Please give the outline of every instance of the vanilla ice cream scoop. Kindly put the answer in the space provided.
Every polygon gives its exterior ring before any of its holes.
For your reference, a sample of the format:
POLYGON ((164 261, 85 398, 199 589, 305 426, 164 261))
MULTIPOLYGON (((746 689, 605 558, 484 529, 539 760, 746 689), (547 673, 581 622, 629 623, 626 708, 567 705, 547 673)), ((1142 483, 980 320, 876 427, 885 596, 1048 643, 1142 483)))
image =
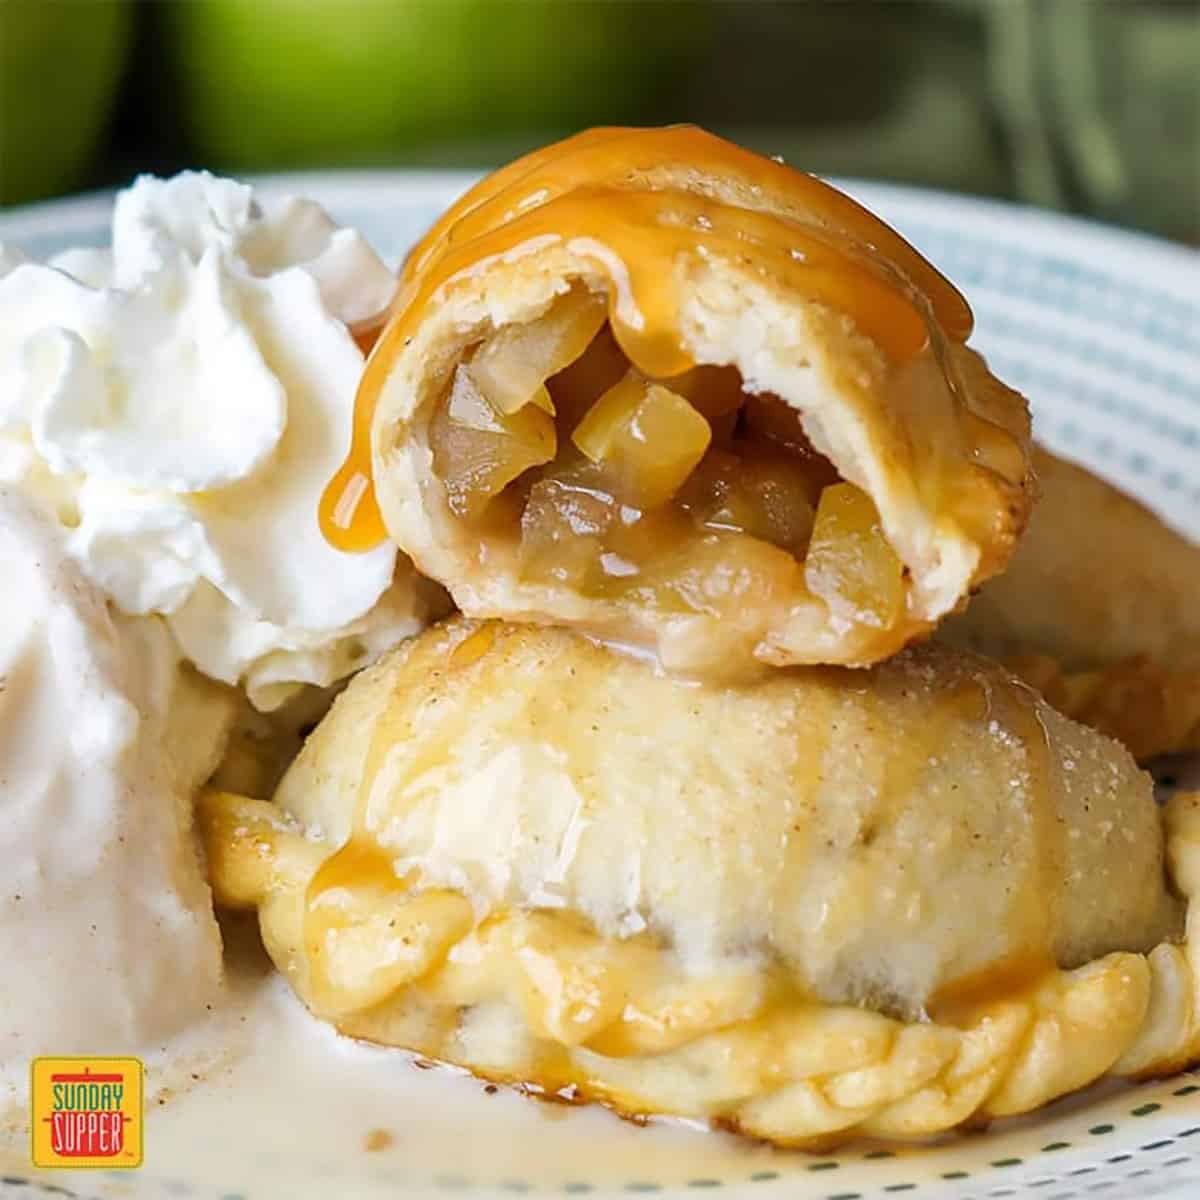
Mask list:
POLYGON ((0 481, 36 494, 69 530, 68 551, 125 614, 162 614, 191 661, 216 680, 243 684, 256 707, 273 709, 304 684, 330 685, 424 624, 431 593, 392 545, 349 557, 327 545, 318 526, 319 495, 345 452, 363 356, 352 330, 388 306, 396 279, 357 232, 338 227, 318 205, 302 199, 259 200, 250 187, 203 173, 185 173, 170 179, 141 178, 115 200, 111 250, 71 250, 44 264, 0 253, 0 481))
POLYGON ((221 942, 192 830, 192 796, 217 764, 235 707, 234 693, 185 667, 162 620, 117 616, 64 549, 62 532, 47 514, 21 494, 0 488, 0 557, 4 583, 0 609, 0 962, 5 964, 0 995, 0 1085, 11 1068, 24 1074, 33 1055, 144 1053, 197 1020, 222 994, 221 942))

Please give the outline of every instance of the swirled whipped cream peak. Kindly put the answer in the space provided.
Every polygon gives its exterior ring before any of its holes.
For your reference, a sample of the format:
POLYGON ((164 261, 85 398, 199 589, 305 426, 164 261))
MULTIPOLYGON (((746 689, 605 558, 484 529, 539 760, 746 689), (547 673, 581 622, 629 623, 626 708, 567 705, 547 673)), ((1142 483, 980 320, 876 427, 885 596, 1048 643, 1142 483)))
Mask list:
POLYGON ((248 185, 190 171, 166 180, 143 176, 115 199, 110 249, 71 249, 46 262, 32 262, 13 248, 0 248, 0 482, 29 492, 68 529, 67 547, 86 575, 127 614, 163 614, 186 655, 210 677, 245 685, 254 704, 271 709, 305 683, 330 684, 422 625, 429 592, 391 546, 349 557, 330 548, 319 533, 317 511, 321 491, 345 449, 363 356, 352 332, 387 307, 396 285, 393 274, 355 230, 338 227, 319 205, 305 199, 259 197, 248 185))

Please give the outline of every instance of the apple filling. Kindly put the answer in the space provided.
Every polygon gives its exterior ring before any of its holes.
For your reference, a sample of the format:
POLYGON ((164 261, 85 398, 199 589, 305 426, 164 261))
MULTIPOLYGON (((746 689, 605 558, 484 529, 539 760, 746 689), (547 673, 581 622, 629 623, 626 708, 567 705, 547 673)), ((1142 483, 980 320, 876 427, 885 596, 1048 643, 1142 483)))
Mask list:
POLYGON ((796 411, 774 395, 747 393, 735 367, 701 366, 669 379, 648 378, 624 355, 611 331, 603 297, 573 290, 534 323, 503 328, 459 363, 429 426, 433 465, 454 514, 468 524, 512 539, 523 579, 569 587, 584 596, 744 620, 747 612, 819 598, 836 618, 881 630, 891 629, 905 612, 904 568, 883 533, 875 505, 865 492, 840 478, 831 463, 812 448, 796 411))

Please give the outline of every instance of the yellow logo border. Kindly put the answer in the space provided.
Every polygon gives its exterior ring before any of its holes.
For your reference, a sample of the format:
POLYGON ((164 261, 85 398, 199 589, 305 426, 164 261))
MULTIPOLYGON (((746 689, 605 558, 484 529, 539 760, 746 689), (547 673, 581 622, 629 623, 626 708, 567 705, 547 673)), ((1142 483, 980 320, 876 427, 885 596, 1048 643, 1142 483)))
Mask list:
POLYGON ((39 1169, 72 1170, 133 1170, 141 1167, 144 1161, 145 1109, 145 1066, 143 1060, 134 1056, 104 1055, 42 1055, 31 1059, 29 1077, 30 1159, 33 1166, 39 1169), (135 1065, 138 1079, 138 1092, 136 1144, 136 1157, 131 1161, 118 1161, 111 1159, 81 1163, 76 1163, 56 1157, 54 1162, 39 1161, 37 1153, 37 1124, 39 1119, 35 1094, 38 1065, 43 1063, 118 1063, 135 1065))

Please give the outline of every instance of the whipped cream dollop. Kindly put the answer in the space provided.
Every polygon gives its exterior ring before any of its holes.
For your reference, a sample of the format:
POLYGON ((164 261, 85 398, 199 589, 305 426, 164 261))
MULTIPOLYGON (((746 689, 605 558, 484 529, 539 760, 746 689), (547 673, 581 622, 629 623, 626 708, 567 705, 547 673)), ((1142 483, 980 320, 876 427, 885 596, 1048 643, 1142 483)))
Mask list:
POLYGON ((356 231, 338 227, 318 205, 299 198, 259 199, 249 186, 191 171, 169 179, 141 178, 115 200, 111 250, 74 249, 41 264, 0 248, 0 483, 30 492, 68 530, 67 551, 125 614, 161 614, 188 658, 215 679, 243 685, 258 708, 275 708, 304 684, 329 685, 424 625, 432 592, 390 545, 353 557, 332 550, 320 533, 317 514, 321 491, 344 457, 363 357, 352 331, 384 311, 395 289, 395 278, 356 231))
POLYGON ((116 614, 65 549, 63 529, 30 497, 0 488, 0 557, 5 577, 0 599, 0 953, 0 1110, 14 1071, 23 1085, 33 1055, 150 1052, 204 1016, 223 994, 221 941, 192 829, 192 795, 219 760, 238 702, 234 691, 206 679, 184 664, 162 620, 116 614))

